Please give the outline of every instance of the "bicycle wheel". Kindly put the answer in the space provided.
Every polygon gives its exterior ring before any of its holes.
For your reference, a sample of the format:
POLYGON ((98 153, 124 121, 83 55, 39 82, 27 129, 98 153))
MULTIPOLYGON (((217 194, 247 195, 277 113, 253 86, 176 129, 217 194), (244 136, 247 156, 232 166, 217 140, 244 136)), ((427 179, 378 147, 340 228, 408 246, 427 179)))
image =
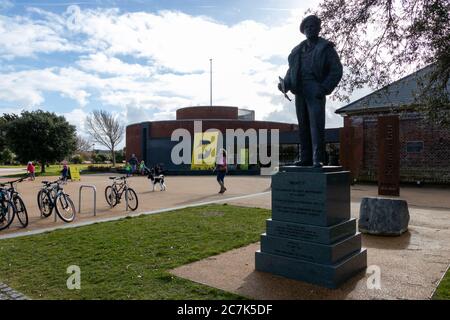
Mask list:
POLYGON ((50 194, 47 190, 43 189, 39 191, 38 196, 38 206, 41 213, 44 217, 48 217, 52 214, 53 208, 53 206, 50 194))
POLYGON ((105 197, 108 204, 109 205, 112 207, 116 206, 117 204, 117 193, 115 189, 111 186, 107 186, 105 189, 105 197))
POLYGON ((44 189, 43 189, 39 190, 39 191, 37 195, 37 202, 39 210, 42 212, 41 207, 42 206, 41 201, 42 201, 41 198, 43 195, 44 189))
POLYGON ((14 219, 15 213, 15 209, 13 203, 9 200, 4 199, 0 200, 0 230, 4 230, 10 226, 14 219))
POLYGON ((75 218, 75 213, 76 213, 74 204, 73 203, 68 194, 61 193, 56 197, 55 202, 55 206, 56 212, 61 219, 66 222, 72 222, 75 218))
POLYGON ((127 197, 127 201, 128 207, 130 210, 134 211, 137 209, 138 205, 138 199, 137 195, 133 189, 129 188, 125 191, 125 196, 127 197))
POLYGON ((26 207, 21 197, 17 195, 13 198, 16 211, 16 214, 23 228, 27 227, 28 223, 28 215, 26 207))

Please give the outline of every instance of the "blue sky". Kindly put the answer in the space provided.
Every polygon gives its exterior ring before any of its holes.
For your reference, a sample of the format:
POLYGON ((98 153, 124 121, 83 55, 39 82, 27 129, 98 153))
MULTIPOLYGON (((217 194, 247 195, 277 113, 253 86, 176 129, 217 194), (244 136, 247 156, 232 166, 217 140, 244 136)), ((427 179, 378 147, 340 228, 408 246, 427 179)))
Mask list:
MULTIPOLYGON (((84 119, 93 109, 106 109, 115 114, 126 124, 150 120, 174 119, 176 108, 209 104, 209 59, 213 57, 213 104, 238 106, 255 110, 257 119, 296 123, 294 105, 283 98, 276 88, 278 76, 284 76, 287 66, 287 57, 291 49, 304 38, 297 29, 306 9, 317 7, 318 0, 303 1, 283 0, 229 0, 225 1, 191 0, 127 0, 59 1, 54 0, 32 1, 0 0, 0 113, 40 109, 56 112, 63 115, 76 126, 81 135, 85 134, 84 119)), ((327 109, 327 127, 339 127, 343 122, 333 111, 343 103, 329 101, 327 109)))

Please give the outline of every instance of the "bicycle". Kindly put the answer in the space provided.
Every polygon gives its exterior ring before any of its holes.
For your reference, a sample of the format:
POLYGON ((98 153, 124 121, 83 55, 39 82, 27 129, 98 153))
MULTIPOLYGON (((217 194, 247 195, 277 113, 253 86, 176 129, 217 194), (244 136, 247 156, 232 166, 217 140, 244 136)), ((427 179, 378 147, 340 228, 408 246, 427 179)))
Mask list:
POLYGON ((76 211, 73 202, 68 194, 64 193, 63 187, 61 186, 64 182, 60 179, 52 182, 46 181, 41 181, 44 185, 38 193, 37 198, 38 206, 42 216, 49 217, 55 209, 57 215, 65 222, 71 222, 75 219, 75 215, 76 211))
POLYGON ((138 198, 136 193, 133 189, 128 186, 127 177, 124 176, 120 177, 109 177, 109 179, 114 180, 112 185, 105 187, 105 197, 108 204, 112 207, 116 206, 120 201, 124 193, 126 198, 128 208, 133 211, 137 210, 138 204, 138 198), (118 181, 123 180, 122 183, 118 181))
POLYGON ((6 188, 0 188, 0 230, 4 230, 10 226, 15 216, 15 210, 13 202, 9 199, 8 194, 8 192, 6 188))
POLYGON ((23 181, 27 178, 25 177, 19 179, 0 184, 3 191, 3 199, 7 199, 10 200, 13 206, 12 215, 6 215, 7 211, 4 211, 5 214, 1 216, 0 221, 2 219, 3 225, 0 224, 0 230, 5 229, 10 226, 13 221, 15 216, 17 215, 19 221, 23 228, 27 227, 28 223, 28 215, 26 207, 22 198, 14 185, 23 181))

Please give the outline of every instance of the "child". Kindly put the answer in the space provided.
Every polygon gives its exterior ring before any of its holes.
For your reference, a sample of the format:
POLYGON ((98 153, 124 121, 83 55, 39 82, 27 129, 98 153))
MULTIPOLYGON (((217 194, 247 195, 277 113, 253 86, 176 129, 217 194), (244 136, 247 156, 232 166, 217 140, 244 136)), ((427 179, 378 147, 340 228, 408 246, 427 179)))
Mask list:
POLYGON ((27 165, 27 172, 31 181, 34 181, 35 179, 35 167, 31 161, 29 161, 27 165))
POLYGON ((126 162, 125 169, 125 170, 127 177, 130 177, 132 173, 132 168, 129 162, 126 162))
POLYGON ((145 175, 145 168, 146 168, 144 160, 143 159, 140 163, 139 168, 139 172, 141 175, 145 175))

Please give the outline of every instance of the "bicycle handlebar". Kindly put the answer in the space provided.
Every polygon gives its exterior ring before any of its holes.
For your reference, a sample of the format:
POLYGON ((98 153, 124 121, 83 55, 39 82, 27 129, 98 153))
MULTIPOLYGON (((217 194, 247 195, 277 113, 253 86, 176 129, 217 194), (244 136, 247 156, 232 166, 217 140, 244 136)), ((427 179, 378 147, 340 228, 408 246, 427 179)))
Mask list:
POLYGON ((45 184, 45 186, 49 186, 56 183, 56 184, 60 184, 61 183, 61 179, 59 179, 52 182, 48 181, 41 181, 42 184, 45 184))
POLYGON ((126 176, 122 176, 120 177, 109 177, 109 179, 114 180, 125 180, 128 178, 126 176))
POLYGON ((0 186, 5 187, 8 185, 10 185, 12 188, 14 183, 19 183, 24 181, 27 177, 24 177, 17 179, 13 181, 8 181, 0 184, 0 186))

